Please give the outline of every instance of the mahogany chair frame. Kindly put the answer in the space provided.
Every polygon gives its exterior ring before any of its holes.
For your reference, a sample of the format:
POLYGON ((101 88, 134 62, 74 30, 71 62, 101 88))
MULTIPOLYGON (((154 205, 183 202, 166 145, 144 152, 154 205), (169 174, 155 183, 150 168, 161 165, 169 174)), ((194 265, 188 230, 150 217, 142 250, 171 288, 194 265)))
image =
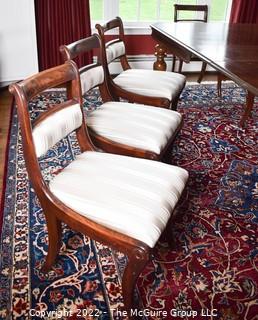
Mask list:
MULTIPOLYGON (((129 146, 124 144, 113 141, 98 134, 89 128, 88 127, 88 131, 93 142, 97 147, 107 152, 138 157, 143 158, 160 161, 161 160, 166 160, 167 153, 169 149, 183 125, 183 119, 174 134, 170 138, 166 146, 160 154, 155 153, 151 151, 129 146)), ((102 57, 101 53, 102 47, 102 43, 100 38, 97 34, 93 34, 91 37, 79 40, 68 45, 61 45, 60 50, 64 61, 72 60, 76 58, 77 56, 82 55, 94 49, 94 53, 97 54, 97 62, 83 67, 79 70, 80 74, 88 70, 102 65, 102 57)), ((104 82, 98 86, 100 90, 101 95, 103 102, 113 101, 116 100, 110 92, 107 82, 106 76, 104 82)), ((122 62, 123 60, 126 66, 126 57, 122 57, 122 62)))
MULTIPOLYGON (((123 23, 120 17, 116 17, 116 18, 109 21, 103 25, 98 24, 94 25, 97 30, 101 40, 101 48, 103 65, 107 82, 107 84, 112 95, 116 100, 122 98, 132 102, 166 108, 171 108, 176 111, 177 104, 181 91, 171 102, 168 98, 146 96, 130 92, 125 90, 119 86, 114 82, 112 77, 109 71, 106 52, 106 47, 107 43, 106 38, 106 33, 113 29, 118 28, 119 32, 116 39, 112 40, 109 44, 122 41, 126 47, 123 23)), ((119 58, 123 71, 131 69, 127 58, 126 53, 118 57, 119 58)))
MULTIPOLYGON (((186 21, 190 21, 195 22, 193 21, 207 23, 208 19, 208 5, 185 5, 175 4, 174 7, 174 22, 186 21), (181 11, 202 12, 203 12, 203 18, 197 19, 199 18, 187 19, 180 19, 179 16, 179 12, 181 11)), ((206 62, 202 62, 202 66, 200 74, 198 78, 197 82, 201 82, 204 76, 207 67, 207 63, 206 62)), ((181 58, 179 61, 179 65, 178 72, 182 72, 183 61, 181 58)), ((172 67, 172 71, 176 70, 175 69, 176 58, 173 54, 172 67)), ((191 59, 191 61, 201 61, 198 57, 194 56, 191 59)))
MULTIPOLYGON (((62 228, 61 227, 61 222, 65 223, 74 230, 83 233, 91 238, 126 254, 128 258, 128 263, 125 269, 122 280, 122 289, 125 307, 129 311, 133 304, 133 294, 135 285, 138 277, 148 261, 149 261, 152 249, 144 243, 131 237, 103 226, 79 214, 60 201, 50 190, 47 184, 44 180, 41 172, 33 141, 32 128, 54 113, 59 111, 75 103, 79 103, 82 111, 82 102, 80 82, 80 77, 76 65, 73 61, 69 61, 64 64, 42 72, 31 77, 19 83, 11 85, 9 90, 15 96, 21 129, 23 147, 26 166, 33 187, 38 197, 46 218, 49 243, 47 256, 42 270, 46 272, 53 266, 60 248, 62 228), (37 118, 36 121, 31 123, 28 108, 29 101, 38 94, 46 89, 58 86, 66 83, 68 101, 52 107, 37 118)), ((91 142, 83 116, 82 124, 76 131, 78 142, 82 152, 89 151, 96 151, 96 146, 91 142)))

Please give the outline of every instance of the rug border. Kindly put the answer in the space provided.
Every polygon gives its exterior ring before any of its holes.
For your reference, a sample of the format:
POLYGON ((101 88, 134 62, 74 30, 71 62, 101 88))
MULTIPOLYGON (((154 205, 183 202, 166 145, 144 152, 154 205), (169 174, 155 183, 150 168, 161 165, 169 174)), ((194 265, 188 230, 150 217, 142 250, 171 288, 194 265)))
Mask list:
MULTIPOLYGON (((8 145, 6 140, 6 145, 9 149, 8 154, 3 154, 3 170, 5 165, 6 167, 7 165, 7 170, 2 172, 7 174, 7 180, 2 180, 5 181, 4 200, 4 205, 2 208, 1 205, 3 203, 0 203, 0 210, 2 210, 4 215, 7 208, 5 205, 9 203, 7 202, 8 198, 8 192, 9 188, 8 187, 12 182, 12 181, 9 177, 9 173, 8 169, 10 165, 18 166, 17 165, 16 163, 12 164, 12 154, 13 154, 11 150, 12 146, 12 142, 14 139, 13 131, 12 130, 15 124, 17 123, 17 129, 13 130, 15 131, 19 129, 17 115, 16 116, 17 109, 15 103, 12 105, 10 105, 11 107, 10 111, 12 111, 12 113, 10 112, 13 121, 10 122, 10 126, 11 127, 7 128, 7 133, 6 138, 9 138, 8 145)), ((94 244, 94 251, 97 251, 98 249, 94 240, 90 239, 94 244)), ((2 225, 3 231, 5 230, 5 219, 3 219, 2 225)), ((105 294, 106 290, 105 289, 105 284, 103 280, 103 293, 105 294)), ((116 268, 116 272, 119 278, 120 273, 119 272, 119 268, 116 268)), ((100 272, 100 278, 102 278, 104 272, 100 272)), ((147 307, 148 306, 147 301, 148 301, 146 298, 146 303, 143 304, 147 307)), ((18 150, 14 149, 12 150, 16 150, 16 155, 19 151, 19 148, 16 149, 18 150)), ((112 257, 115 251, 111 251, 112 257)), ((96 261, 98 265, 99 260, 98 257, 96 261)), ((31 268, 29 271, 29 275, 31 276, 31 268)), ((116 264, 117 260, 113 259, 115 264, 116 264)), ((108 307, 110 300, 108 300, 107 307, 108 307)), ((29 263, 31 264, 31 259, 29 259, 29 263)), ((30 288, 29 288, 31 291, 31 282, 30 283, 30 288)), ((0 260, 0 265, 1 263, 1 258, 0 260)), ((168 300, 168 301, 170 305, 170 301, 168 300)), ((27 225, 30 226, 30 223, 27 225)), ((4 235, 4 232, 1 233, 4 235)), ((138 292, 138 288, 137 286, 137 290, 138 292)), ((28 297, 31 298, 32 296, 28 297)), ((199 106, 196 107, 199 108, 199 106)), ((5 218, 5 216, 2 217, 5 218)), ((16 179, 17 181, 17 176, 16 179)), ((158 285, 157 288, 158 290, 158 285)), ((1 315, 0 318, 1 320, 1 315)), ((1 215, 1 211, 0 212, 1 215)))
POLYGON ((4 206, 5 200, 6 187, 7 183, 6 181, 7 177, 7 171, 9 155, 9 148, 11 133, 11 127, 13 119, 14 107, 15 103, 14 98, 13 96, 12 99, 10 106, 9 119, 9 124, 7 136, 6 140, 5 153, 4 160, 3 173, 2 188, 2 192, 0 202, 0 238, 1 238, 3 223, 4 206))

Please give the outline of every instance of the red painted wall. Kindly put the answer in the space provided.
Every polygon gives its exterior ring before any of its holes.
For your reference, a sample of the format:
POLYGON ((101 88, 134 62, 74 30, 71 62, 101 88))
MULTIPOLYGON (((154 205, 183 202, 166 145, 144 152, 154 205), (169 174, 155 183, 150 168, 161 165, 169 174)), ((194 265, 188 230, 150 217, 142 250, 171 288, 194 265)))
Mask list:
MULTIPOLYGON (((127 53, 129 55, 151 54, 155 55, 154 54, 154 48, 156 44, 156 43, 151 36, 152 35, 125 35, 125 41, 127 53)), ((116 38, 116 36, 110 36, 112 35, 106 37, 108 41, 112 39, 116 38)))
POLYGON ((127 54, 131 55, 148 54, 154 54, 154 48, 156 44, 156 43, 150 35, 126 35, 126 44, 127 54))

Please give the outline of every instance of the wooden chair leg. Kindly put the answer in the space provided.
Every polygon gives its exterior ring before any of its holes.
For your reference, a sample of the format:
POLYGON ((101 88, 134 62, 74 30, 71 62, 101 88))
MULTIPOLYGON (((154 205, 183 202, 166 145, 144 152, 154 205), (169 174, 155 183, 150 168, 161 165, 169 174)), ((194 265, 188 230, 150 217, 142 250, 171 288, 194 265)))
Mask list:
POLYGON ((174 98, 172 102, 170 107, 171 109, 176 111, 177 109, 178 102, 180 94, 179 96, 178 94, 178 96, 174 98))
POLYGON ((149 260, 150 259, 150 255, 148 251, 143 249, 137 248, 136 248, 128 258, 129 258, 129 260, 124 272, 122 280, 122 288, 124 300, 125 309, 130 319, 131 311, 134 306, 134 291, 137 280, 140 274, 149 260))
POLYGON ((46 259, 44 265, 42 266, 42 270, 43 272, 47 272, 50 270, 54 263, 59 252, 61 244, 61 239, 62 229, 60 220, 59 220, 53 215, 52 217, 48 216, 46 217, 47 221, 48 237, 48 251, 46 259))
POLYGON ((182 73, 183 59, 182 61, 180 58, 179 63, 178 73, 182 73))
POLYGON ((175 236, 173 231, 174 223, 174 216, 172 215, 169 220, 165 229, 163 233, 166 241, 167 241, 168 245, 171 250, 175 250, 176 246, 175 236))
POLYGON ((176 245, 175 239, 172 227, 172 223, 168 223, 168 224, 164 232, 164 235, 166 240, 168 244, 170 249, 173 250, 175 249, 176 245))
POLYGON ((244 113, 240 121, 240 126, 244 126, 245 122, 250 115, 251 115, 251 111, 253 107, 254 101, 254 97, 255 97, 252 93, 248 91, 247 93, 246 100, 246 105, 244 113))
POLYGON ((168 148, 161 159, 162 162, 167 164, 171 164, 172 154, 171 155, 171 150, 172 149, 168 148))
POLYGON ((204 62, 203 61, 201 71, 197 81, 199 83, 201 83, 202 80, 206 71, 207 64, 208 63, 204 62))
POLYGON ((217 93, 220 98, 221 96, 221 90, 223 75, 222 77, 221 73, 218 73, 217 80, 217 93))
POLYGON ((173 55, 172 62, 172 67, 171 71, 174 72, 175 72, 176 56, 173 55))

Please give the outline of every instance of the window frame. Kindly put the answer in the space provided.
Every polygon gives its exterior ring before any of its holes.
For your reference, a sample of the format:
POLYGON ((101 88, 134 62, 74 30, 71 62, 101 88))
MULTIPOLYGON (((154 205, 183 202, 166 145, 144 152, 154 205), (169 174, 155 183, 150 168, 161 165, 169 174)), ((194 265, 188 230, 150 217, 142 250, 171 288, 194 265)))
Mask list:
MULTIPOLYGON (((104 17, 103 21, 100 21, 92 20, 91 23, 92 32, 96 32, 95 26, 96 22, 101 24, 112 19, 117 16, 119 16, 119 0, 103 0, 103 17, 104 17)), ((154 21, 133 21, 135 22, 129 21, 124 21, 123 19, 125 34, 150 35, 151 33, 150 25, 154 23, 154 21)), ((233 0, 229 0, 228 3, 225 16, 225 22, 229 21, 230 14, 232 3, 233 0)), ((196 4, 206 4, 210 7, 211 6, 213 1, 217 1, 215 0, 196 0, 196 4)), ((112 30, 111 34, 116 34, 117 32, 118 31, 112 30)), ((179 0, 175 2, 179 4, 180 4, 181 0, 179 0)), ((163 0, 158 0, 158 4, 159 2, 163 0)))

